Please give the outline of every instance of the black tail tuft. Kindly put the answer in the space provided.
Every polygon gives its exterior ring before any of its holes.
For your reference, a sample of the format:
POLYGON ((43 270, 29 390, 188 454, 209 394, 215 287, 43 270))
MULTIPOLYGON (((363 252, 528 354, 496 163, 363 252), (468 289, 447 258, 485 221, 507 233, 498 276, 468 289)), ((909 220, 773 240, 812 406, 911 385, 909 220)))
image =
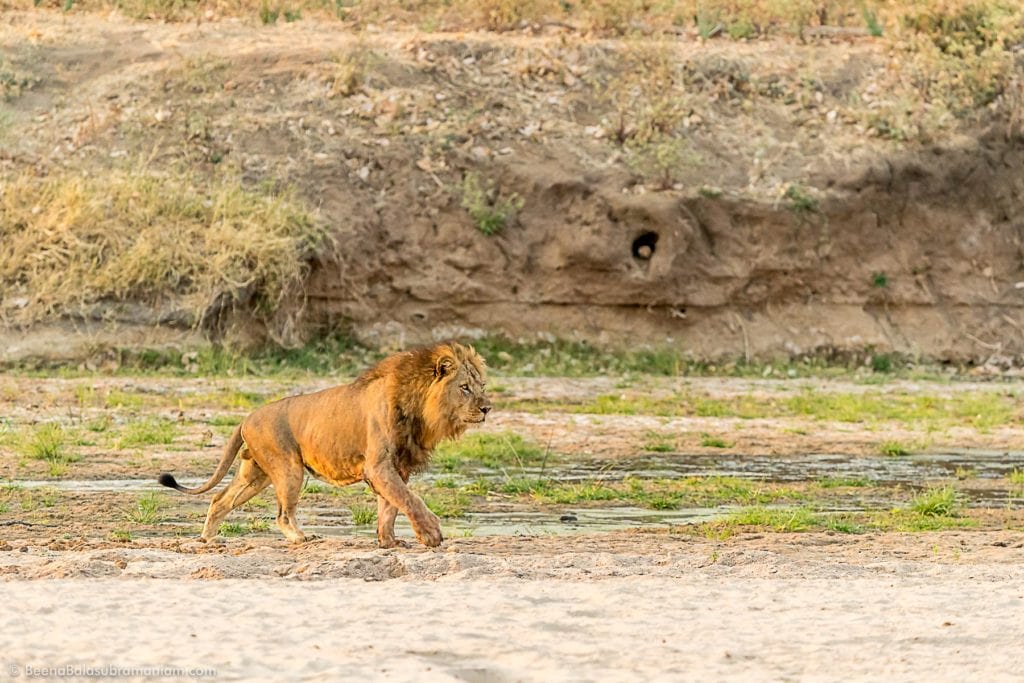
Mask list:
POLYGON ((169 473, 163 473, 159 476, 158 481, 161 485, 181 491, 185 491, 185 488, 178 484, 173 475, 169 473))

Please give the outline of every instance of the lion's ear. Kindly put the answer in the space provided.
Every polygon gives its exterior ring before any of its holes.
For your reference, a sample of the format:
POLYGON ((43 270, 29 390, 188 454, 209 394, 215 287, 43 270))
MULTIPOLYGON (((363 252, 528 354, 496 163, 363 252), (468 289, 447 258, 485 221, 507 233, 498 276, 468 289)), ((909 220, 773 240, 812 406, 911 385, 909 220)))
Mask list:
POLYGON ((434 373, 435 378, 440 379, 452 373, 455 367, 455 361, 450 357, 446 356, 442 356, 437 362, 435 366, 434 373))

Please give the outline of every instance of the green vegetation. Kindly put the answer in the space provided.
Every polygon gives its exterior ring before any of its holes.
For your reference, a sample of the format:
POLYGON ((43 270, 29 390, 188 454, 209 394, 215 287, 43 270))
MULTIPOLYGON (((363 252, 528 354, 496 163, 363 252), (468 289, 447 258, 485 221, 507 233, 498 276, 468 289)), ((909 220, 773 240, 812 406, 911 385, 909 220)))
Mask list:
POLYGON ((130 530, 124 529, 115 529, 110 532, 110 536, 111 540, 119 542, 131 542, 133 538, 130 530))
POLYGON ((164 504, 162 495, 154 492, 149 492, 139 497, 134 506, 127 511, 125 515, 127 521, 139 524, 155 524, 161 521, 160 511, 164 504))
POLYGON ((572 505, 606 502, 635 505, 652 509, 675 509, 679 507, 710 507, 729 504, 743 504, 747 505, 804 499, 806 494, 798 488, 728 477, 712 476, 671 479, 641 479, 630 477, 620 480, 600 478, 576 482, 564 482, 538 477, 509 477, 502 481, 479 479, 461 488, 463 494, 471 496, 523 496, 539 504, 572 505))
POLYGON ((24 458, 46 461, 49 475, 55 477, 63 475, 66 471, 68 464, 78 461, 79 457, 69 452, 67 445, 72 439, 70 434, 58 423, 42 423, 30 428, 25 428, 14 436, 15 444, 19 452, 24 458))
POLYGON ((1008 479, 1011 484, 1017 486, 1024 486, 1024 470, 1020 470, 1016 468, 1007 475, 1008 479))
POLYGON ((48 488, 42 488, 40 489, 17 489, 9 490, 7 495, 11 499, 17 498, 19 508, 24 512, 29 512, 45 508, 52 508, 56 506, 60 495, 57 490, 48 488))
POLYGON ((22 455, 31 459, 53 461, 62 461, 66 459, 65 448, 67 438, 64 430, 59 423, 42 423, 34 427, 22 440, 21 449, 22 455))
POLYGON ((376 506, 370 505, 362 505, 354 504, 349 506, 350 511, 353 519, 353 524, 363 526, 373 524, 377 518, 377 510, 376 506))
POLYGON ((148 418, 127 423, 114 438, 115 445, 118 449, 156 445, 164 445, 171 444, 178 434, 179 429, 177 424, 167 419, 155 418, 148 418))
MULTIPOLYGON (((612 394, 576 402, 521 400, 501 402, 499 408, 536 412, 555 412, 632 415, 734 417, 748 419, 770 419, 804 417, 820 420, 855 423, 894 421, 935 429, 951 426, 968 426, 978 429, 988 429, 1014 421, 1016 397, 988 392, 959 392, 944 397, 931 394, 865 391, 856 393, 803 391, 795 395, 758 397, 747 395, 712 398, 689 392, 665 396, 653 396, 648 393, 612 394)), ((885 446, 890 449, 906 449, 892 441, 885 446)))
POLYGON ((219 530, 220 535, 227 537, 235 537, 243 535, 249 531, 249 527, 240 523, 234 522, 223 522, 219 530))
POLYGON ((731 445, 721 438, 712 436, 707 434, 702 434, 700 445, 703 447, 707 447, 723 449, 731 447, 731 445))
POLYGON ((791 184, 786 190, 783 196, 788 202, 788 206, 794 213, 801 214, 805 214, 817 212, 819 208, 817 200, 810 194, 806 188, 796 184, 791 184))
POLYGON ((777 532, 791 532, 806 531, 824 525, 822 516, 805 507, 787 508, 767 508, 758 506, 745 508, 729 515, 724 522, 724 526, 752 526, 765 527, 777 532))
POLYGON ((862 477, 826 477, 818 480, 818 485, 823 488, 865 487, 870 486, 870 480, 862 477))
POLYGON ((431 490, 422 492, 424 501, 430 510, 440 518, 451 518, 464 516, 469 505, 470 501, 467 495, 461 491, 445 490, 431 490))
POLYGON ((488 236, 499 234, 524 206, 524 201, 516 193, 506 196, 501 195, 492 181, 483 182, 477 173, 470 172, 464 177, 461 188, 461 205, 470 215, 479 231, 488 236))
POLYGON ((453 472, 470 467, 484 467, 492 469, 511 467, 521 468, 530 465, 542 464, 546 455, 545 451, 535 444, 512 432, 505 432, 496 434, 471 432, 456 441, 448 441, 439 445, 432 457, 432 465, 445 472, 453 472))
POLYGON ((664 434, 656 432, 648 432, 647 436, 641 446, 642 450, 650 452, 665 453, 676 451, 677 446, 676 441, 674 436, 670 434, 664 434))
POLYGON ((914 498, 911 503, 910 510, 920 515, 928 517, 944 517, 955 516, 959 508, 956 491, 951 487, 941 487, 927 490, 914 498))
MULTIPOLYGON (((518 341, 500 337, 487 337, 471 342, 486 359, 492 375, 571 377, 621 375, 625 386, 630 386, 638 375, 752 377, 770 376, 787 378, 838 377, 868 383, 895 378, 948 381, 954 369, 905 363, 895 355, 889 354, 891 374, 874 372, 863 363, 878 356, 870 347, 844 357, 812 357, 768 364, 741 360, 712 363, 694 360, 677 348, 654 348, 630 350, 600 349, 588 343, 559 340, 545 341, 518 341)), ((97 374, 231 377, 290 378, 307 376, 354 377, 384 356, 380 351, 364 347, 345 336, 325 336, 293 350, 270 347, 244 353, 223 347, 206 346, 184 354, 158 349, 106 349, 117 369, 90 371, 62 365, 52 366, 41 364, 7 366, 11 371, 51 377, 55 369, 64 377, 90 377, 97 374)), ((271 396, 231 389, 218 389, 203 393, 175 397, 174 406, 210 406, 209 400, 226 410, 246 410, 270 400, 271 396)), ((167 396, 110 390, 103 401, 107 407, 134 409, 167 403, 167 396)), ((714 402, 709 402, 708 410, 714 410, 714 402)))
POLYGON ((264 533, 270 531, 270 524, 268 520, 264 518, 255 516, 250 516, 248 520, 248 531, 251 533, 264 533))
MULTIPOLYGON (((40 79, 24 71, 0 56, 0 102, 8 102, 16 99, 39 84, 40 79)), ((0 123, 6 120, 5 116, 0 123)))
POLYGON ((966 480, 973 479, 977 477, 977 472, 975 469, 958 466, 955 471, 955 477, 959 480, 966 480))
POLYGON ((338 489, 329 485, 316 480, 308 479, 304 484, 302 490, 303 495, 329 494, 334 492, 338 489))
POLYGON ((909 455, 909 450, 904 445, 897 441, 890 440, 884 442, 879 445, 879 452, 883 455, 893 457, 909 455))
POLYGON ((264 25, 275 24, 281 11, 271 8, 268 0, 261 0, 259 11, 259 16, 261 21, 264 25))

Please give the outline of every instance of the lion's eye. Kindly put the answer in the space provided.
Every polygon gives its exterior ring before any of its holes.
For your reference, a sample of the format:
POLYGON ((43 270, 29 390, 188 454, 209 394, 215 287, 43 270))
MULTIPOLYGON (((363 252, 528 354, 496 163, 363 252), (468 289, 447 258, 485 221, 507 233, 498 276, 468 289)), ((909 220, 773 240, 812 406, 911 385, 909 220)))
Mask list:
POLYGON ((468 384, 462 384, 460 388, 464 393, 469 394, 470 392, 470 388, 468 384))

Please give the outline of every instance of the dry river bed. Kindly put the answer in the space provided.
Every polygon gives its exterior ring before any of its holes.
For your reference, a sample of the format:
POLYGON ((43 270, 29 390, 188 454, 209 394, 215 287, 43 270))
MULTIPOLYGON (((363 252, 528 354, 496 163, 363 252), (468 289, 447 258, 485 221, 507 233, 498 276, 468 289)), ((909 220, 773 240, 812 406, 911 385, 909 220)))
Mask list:
POLYGON ((891 381, 879 386, 839 380, 637 379, 495 379, 497 407, 476 452, 456 452, 423 479, 420 490, 450 507, 441 549, 375 549, 371 525, 355 518, 366 493, 312 488, 299 508, 301 523, 322 537, 300 546, 289 545, 275 532, 273 498, 234 513, 225 539, 209 545, 193 540, 208 502, 161 492, 151 483, 160 471, 172 470, 188 481, 208 475, 232 423, 265 399, 329 385, 330 381, 116 377, 46 378, 0 375, 0 589, 0 670, 5 675, 40 675, 40 667, 116 667, 127 680, 206 675, 220 679, 512 681, 585 680, 1018 680, 1024 660, 1024 514, 1016 471, 1023 470, 1024 433, 1015 412, 1001 413, 986 402, 1006 406, 1020 389, 1014 384, 891 381), (953 521, 971 523, 931 532, 812 527, 803 533, 773 531, 772 523, 715 525, 744 509, 880 512, 910 506, 919 492, 938 487, 953 489, 960 508, 953 521), (751 405, 787 405, 792 396, 831 407, 914 404, 914 410, 832 420, 813 407, 801 414, 751 414, 751 405), (540 461, 487 460, 513 434, 543 451, 540 461), (519 494, 504 485, 519 478, 550 478, 566 489, 519 494), (626 500, 583 496, 597 486, 646 495, 626 500), (700 482, 722 481, 740 493, 707 493, 700 482), (672 488, 683 479, 694 481, 693 490, 672 488), (676 402, 701 414, 665 408, 676 402))

